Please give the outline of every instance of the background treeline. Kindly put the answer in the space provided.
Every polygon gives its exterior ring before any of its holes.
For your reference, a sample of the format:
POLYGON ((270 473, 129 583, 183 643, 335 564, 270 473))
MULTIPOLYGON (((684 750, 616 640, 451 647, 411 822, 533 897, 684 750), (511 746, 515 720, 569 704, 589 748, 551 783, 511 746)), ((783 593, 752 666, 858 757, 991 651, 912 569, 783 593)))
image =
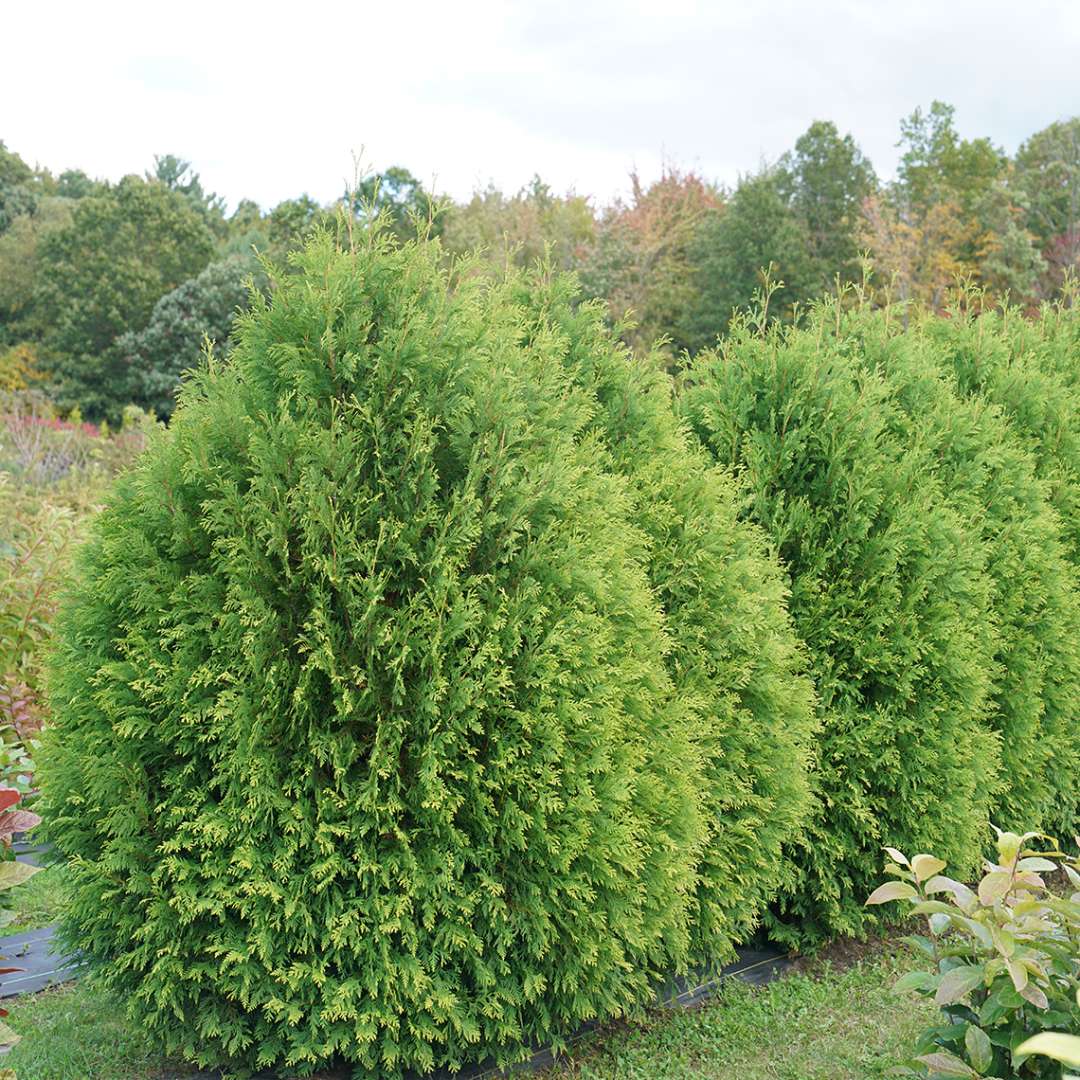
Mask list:
POLYGON ((458 203, 429 192, 407 169, 396 167, 366 179, 328 206, 302 194, 267 211, 245 199, 229 214, 223 199, 205 190, 190 164, 167 154, 146 174, 107 184, 76 170, 55 176, 0 145, 0 381, 11 387, 37 382, 64 412, 77 408, 85 419, 117 421, 128 403, 167 418, 180 372, 196 363, 205 337, 224 346, 232 316, 247 301, 249 284, 265 288, 255 250, 278 262, 316 226, 383 212, 401 237, 414 233, 414 217, 426 218, 451 257, 483 246, 492 264, 528 266, 546 252, 557 268, 577 271, 585 296, 603 299, 625 342, 641 352, 661 337, 671 358, 709 345, 727 332, 734 312, 752 302, 767 275, 777 284, 769 303, 770 318, 797 322, 800 309, 846 282, 871 282, 871 301, 912 300, 939 310, 958 278, 1028 311, 1057 294, 1080 260, 1080 117, 1053 124, 1028 138, 1011 158, 989 138, 964 139, 956 131, 952 107, 937 102, 901 121, 896 179, 883 183, 855 141, 828 121, 816 121, 780 159, 745 175, 731 190, 673 165, 649 185, 633 175, 630 196, 600 207, 585 195, 554 193, 539 177, 516 194, 489 187, 458 203))

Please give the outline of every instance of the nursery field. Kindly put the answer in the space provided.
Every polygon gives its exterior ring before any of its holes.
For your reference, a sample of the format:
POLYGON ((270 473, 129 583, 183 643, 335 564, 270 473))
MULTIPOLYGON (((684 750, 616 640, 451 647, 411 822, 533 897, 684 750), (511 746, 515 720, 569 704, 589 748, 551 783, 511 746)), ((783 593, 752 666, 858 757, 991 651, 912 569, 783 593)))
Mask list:
POLYGON ((132 406, 114 428, 62 414, 38 389, 9 390, 0 410, 0 474, 9 506, 0 537, 0 700, 5 730, 0 838, 33 829, 51 866, 34 876, 11 861, 0 884, 14 929, 57 922, 60 946, 86 963, 87 979, 14 1002, 10 1062, 21 1079, 272 1073, 393 1080, 492 1061, 504 1065, 598 1023, 560 1077, 1008 1077, 1061 1080, 1062 1065, 1024 1048, 1030 1035, 1080 1031, 1080 590, 1080 313, 1069 294, 1026 313, 962 288, 941 311, 845 289, 786 323, 766 318, 766 303, 734 316, 723 338, 673 367, 664 351, 632 352, 576 278, 545 263, 493 273, 482 259, 449 260, 440 240, 373 227, 349 238, 318 231, 266 280, 232 328, 230 349, 187 374, 168 425, 132 406), (728 983, 697 1010, 652 1013, 643 1006, 673 973, 718 969, 757 934, 812 961, 764 990, 728 983), (833 960, 913 914, 915 933, 838 967, 833 960))

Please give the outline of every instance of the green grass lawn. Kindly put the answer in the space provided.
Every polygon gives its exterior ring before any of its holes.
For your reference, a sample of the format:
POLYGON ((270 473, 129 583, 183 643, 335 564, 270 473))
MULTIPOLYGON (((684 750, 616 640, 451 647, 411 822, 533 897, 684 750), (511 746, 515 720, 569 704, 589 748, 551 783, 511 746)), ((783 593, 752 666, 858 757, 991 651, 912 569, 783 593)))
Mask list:
POLYGON ((15 913, 15 919, 1 932, 7 936, 43 927, 58 920, 64 901, 65 870, 63 866, 54 866, 42 870, 20 885, 9 894, 9 901, 15 913))
POLYGON ((825 964, 802 974, 793 974, 759 989, 734 980, 724 986, 717 998, 694 1010, 657 1011, 645 1024, 614 1027, 579 1052, 572 1063, 549 1074, 549 1080, 827 1080, 878 1080, 908 1057, 917 1034, 935 1018, 935 1007, 891 992, 895 978, 913 963, 906 955, 887 953, 837 972, 825 964))
POLYGON ((186 1070, 168 1067, 139 1030, 125 1019, 121 1004, 82 985, 75 984, 7 1002, 10 1012, 7 1021, 23 1038, 1 1061, 4 1066, 15 1070, 20 1080, 147 1080, 151 1078, 182 1077, 186 1070))
MULTIPOLYGON (((577 1047, 573 1061, 547 1074, 547 1080, 875 1080, 904 1060, 918 1031, 933 1019, 933 1007, 890 992, 896 976, 911 963, 903 954, 887 952, 863 960, 841 972, 822 962, 760 989, 732 981, 712 1002, 693 1010, 657 1010, 642 1023, 611 1026, 577 1047)), ((2 1064, 17 1070, 19 1080, 162 1080, 186 1076, 186 1071, 157 1057, 137 1028, 124 1020, 121 1005, 84 984, 77 984, 11 1002, 10 1023, 24 1038, 2 1064)))

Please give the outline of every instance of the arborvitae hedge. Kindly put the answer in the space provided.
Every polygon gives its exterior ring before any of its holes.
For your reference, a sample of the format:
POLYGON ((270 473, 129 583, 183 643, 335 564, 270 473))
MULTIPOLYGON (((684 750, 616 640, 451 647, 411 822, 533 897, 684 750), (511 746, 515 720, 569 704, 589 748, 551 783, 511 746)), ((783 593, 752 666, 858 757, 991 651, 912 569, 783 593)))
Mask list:
MULTIPOLYGON (((593 429, 594 397, 568 386, 562 352, 538 337, 524 348, 521 309, 466 275, 450 289, 436 245, 375 241, 349 255, 318 242, 238 326, 232 357, 189 382, 170 429, 123 480, 99 519, 61 628, 50 688, 55 720, 40 766, 51 839, 71 863, 72 897, 63 933, 173 1052, 198 1063, 314 1069, 338 1055, 372 1078, 520 1052, 523 1043, 555 1037, 589 1018, 617 1015, 647 997, 653 980, 687 958, 702 826, 694 729, 701 705, 675 695, 664 659, 671 647, 645 571, 647 540, 630 522, 639 502, 593 429)), ((788 663, 781 618, 762 634, 788 663)), ((767 690, 794 709, 795 690, 767 690)))
POLYGON ((956 307, 946 319, 925 314, 914 323, 912 330, 927 336, 943 366, 953 374, 961 395, 980 395, 1001 408, 1036 461, 1040 478, 1047 483, 1052 502, 1059 515, 1074 571, 1080 575, 1080 365, 1075 340, 1080 337, 1080 310, 1065 308, 1046 308, 1036 319, 1026 319, 1017 311, 978 311, 968 307, 956 307))
POLYGON ((817 783, 819 806, 805 843, 790 848, 798 882, 780 897, 772 922, 773 933, 793 940, 859 930, 864 922, 863 901, 882 875, 882 844, 939 854, 959 876, 973 869, 984 840, 999 747, 986 717, 994 667, 991 655, 992 622, 983 545, 949 506, 928 454, 897 439, 888 383, 844 357, 844 349, 823 333, 770 331, 762 336, 740 326, 720 351, 700 354, 692 365, 682 402, 685 413, 718 460, 739 469, 745 492, 745 513, 769 532, 791 577, 791 612, 811 656, 822 712, 817 783))
POLYGON ((671 380, 656 363, 635 359, 605 326, 603 305, 582 303, 572 278, 540 270, 517 278, 511 286, 530 319, 529 334, 535 348, 561 359, 570 378, 594 395, 599 407, 589 427, 604 438, 614 469, 630 481, 635 520, 647 537, 649 580, 665 611, 672 646, 666 657, 674 688, 685 709, 702 771, 696 780, 707 837, 701 856, 693 954, 695 962, 709 965, 725 959, 726 949, 750 936, 763 909, 789 872, 781 846, 795 838, 808 810, 807 759, 816 716, 810 683, 801 673, 806 664, 786 613, 783 577, 759 528, 740 520, 731 475, 718 469, 674 414, 671 380))
MULTIPOLYGON (((1020 831, 1043 828, 1067 837, 1075 832, 1080 788, 1080 610, 1059 518, 1050 505, 1048 487, 1038 479, 1036 465, 997 406, 980 397, 958 397, 951 374, 943 370, 936 334, 903 331, 890 313, 857 311, 844 318, 838 344, 868 368, 885 374, 900 410, 898 436, 909 443, 923 443, 932 454, 943 490, 985 545, 996 629, 994 641, 997 666, 991 719, 1001 735, 1001 760, 993 807, 994 823, 1020 831)), ((831 326, 834 312, 819 309, 812 318, 831 326)))

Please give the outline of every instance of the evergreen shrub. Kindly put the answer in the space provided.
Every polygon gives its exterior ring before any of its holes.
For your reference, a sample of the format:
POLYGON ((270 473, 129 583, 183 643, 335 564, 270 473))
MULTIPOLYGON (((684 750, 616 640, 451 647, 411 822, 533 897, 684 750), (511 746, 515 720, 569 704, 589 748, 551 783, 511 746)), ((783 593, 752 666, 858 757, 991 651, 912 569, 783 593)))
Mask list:
MULTIPOLYGON (((996 672, 991 720, 1001 736, 1000 791, 995 794, 994 823, 1008 829, 1038 828, 1066 837, 1076 832, 1080 784, 1080 731, 1075 722, 1080 713, 1080 609, 1061 521, 1051 505, 1048 485, 1038 478, 1036 460, 1028 453, 999 407, 981 396, 959 397, 955 383, 943 369, 936 336, 904 331, 887 314, 862 310, 844 318, 839 344, 869 368, 885 375, 899 409, 897 435, 909 443, 921 443, 932 453, 943 490, 985 547, 996 631, 994 641, 996 672)), ((814 317, 832 320, 832 311, 819 310, 814 317)))
MULTIPOLYGON (((637 494, 615 469, 594 422, 595 398, 571 385, 546 339, 527 339, 522 308, 466 266, 450 281, 436 243, 396 244, 374 234, 352 253, 315 241, 238 322, 227 363, 210 362, 187 382, 171 425, 119 481, 81 558, 80 577, 62 617, 49 688, 55 721, 40 759, 48 835, 71 864, 72 898, 62 933, 173 1053, 203 1065, 312 1071, 339 1058, 371 1078, 522 1055, 525 1044, 558 1038, 584 1020, 625 1014, 690 955, 697 868, 707 833, 701 818, 697 704, 675 694, 666 658, 673 649, 646 573, 648 539, 633 523, 637 494)), ((782 617, 774 613, 778 652, 789 663, 782 617)), ((769 689, 783 703, 799 691, 769 689)))
POLYGON ((606 328, 602 303, 582 303, 574 278, 542 269, 518 277, 512 287, 529 320, 529 339, 547 355, 558 355, 571 379, 595 398, 598 407, 588 427, 604 440, 614 471, 629 481, 634 520, 648 540, 647 568, 651 585, 665 612, 671 644, 666 660, 673 686, 684 708, 702 771, 696 781, 706 836, 698 867, 698 910, 693 926, 694 962, 708 966, 729 959, 729 945, 746 940, 788 871, 781 845, 795 839, 809 810, 807 763, 816 724, 816 710, 802 652, 786 610, 786 585, 761 529, 740 519, 731 474, 718 468, 675 414, 671 382, 660 356, 639 360, 606 328))
POLYGON ((1077 362, 1077 342, 1080 338, 1080 311, 1074 308, 1048 307, 1031 320, 1012 310, 979 311, 968 305, 957 305, 946 319, 923 315, 913 327, 929 339, 943 368, 951 374, 962 396, 981 396, 1001 409, 1036 462, 1038 473, 1048 486, 1051 501, 1059 516, 1075 576, 1080 567, 1080 366, 1077 362))
POLYGON ((987 719, 994 669, 992 653, 993 624, 983 545, 948 502, 928 453, 895 437, 896 412, 886 381, 845 356, 844 349, 821 330, 753 330, 741 322, 720 350, 700 353, 687 373, 681 408, 717 460, 738 470, 744 493, 744 513, 770 534, 791 579, 790 611, 810 654, 822 715, 816 778, 817 805, 805 841, 788 846, 796 878, 779 896, 769 925, 782 940, 807 941, 838 933, 858 933, 863 925, 862 901, 877 878, 881 845, 940 852, 962 873, 973 869, 988 817, 988 792, 994 788, 999 745, 987 719))

